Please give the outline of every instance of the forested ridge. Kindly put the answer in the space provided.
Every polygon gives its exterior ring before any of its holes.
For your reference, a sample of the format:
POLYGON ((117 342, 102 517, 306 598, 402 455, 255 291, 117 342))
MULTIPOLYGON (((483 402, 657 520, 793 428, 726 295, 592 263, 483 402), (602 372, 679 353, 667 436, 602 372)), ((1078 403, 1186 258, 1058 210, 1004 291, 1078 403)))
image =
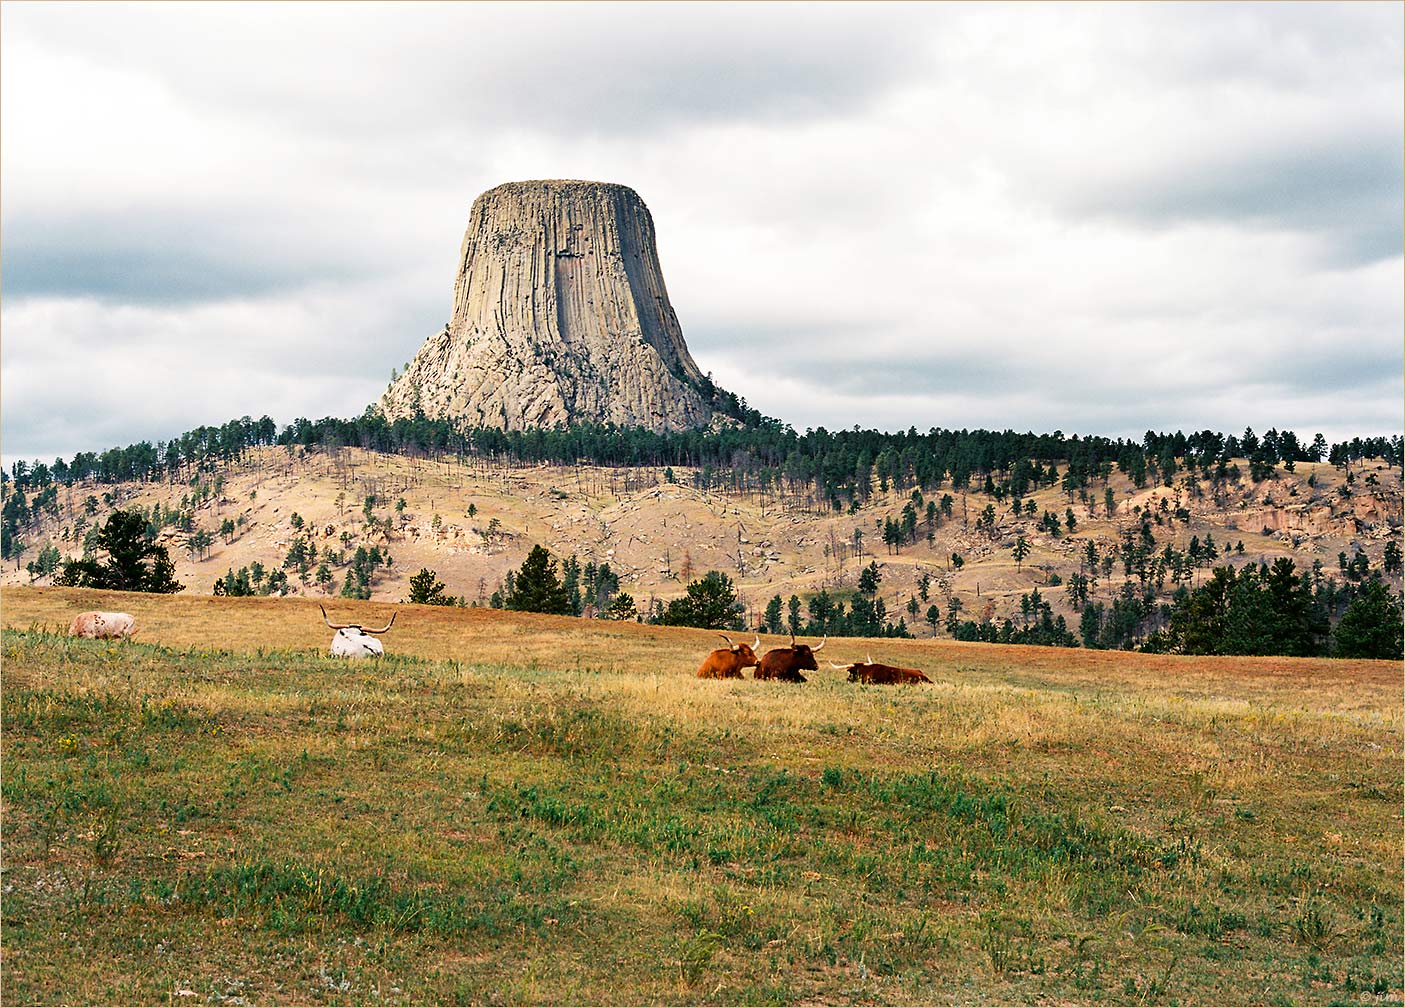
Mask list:
POLYGON ((1009 473, 1002 482, 1018 496, 1037 475, 1033 463, 1063 463, 1062 485, 1080 490, 1113 465, 1142 487, 1148 480, 1170 482, 1181 469, 1199 469, 1209 478, 1229 478, 1233 459, 1246 458, 1258 479, 1279 465, 1326 460, 1343 467, 1364 459, 1384 459, 1394 467, 1402 464, 1402 437, 1357 437, 1329 446, 1321 434, 1306 442, 1290 430, 1232 435, 1206 430, 1190 434, 1146 432, 1141 442, 1107 437, 930 428, 926 433, 850 429, 830 432, 823 427, 801 433, 771 418, 714 431, 657 432, 604 425, 518 431, 466 427, 421 416, 389 422, 373 408, 354 419, 298 419, 279 430, 273 419, 243 417, 218 426, 202 426, 166 441, 144 441, 100 452, 80 452, 70 460, 17 462, 0 477, 14 489, 33 493, 50 485, 91 479, 101 483, 185 478, 203 466, 237 461, 251 448, 273 445, 330 448, 348 446, 400 454, 487 456, 511 462, 589 463, 605 466, 684 466, 703 470, 704 479, 741 488, 779 483, 809 484, 837 506, 867 499, 875 482, 932 491, 945 485, 964 490, 972 480, 1009 473))
MULTIPOLYGON (((754 494, 813 511, 867 516, 872 536, 897 553, 952 520, 986 535, 1018 563, 1030 550, 1025 534, 1056 540, 1076 531, 1073 508, 1046 510, 1036 524, 1035 492, 1055 488, 1084 515, 1115 513, 1109 479, 1115 471, 1124 486, 1177 488, 1176 507, 1123 520, 1122 542, 1088 548, 1077 569, 1021 597, 1018 617, 966 612, 957 596, 909 598, 905 620, 874 591, 772 599, 760 624, 776 632, 876 636, 922 626, 967 640, 1202 653, 1354 654, 1399 651, 1399 600, 1380 579, 1399 575, 1399 548, 1393 540, 1375 566, 1363 553, 1340 556, 1335 570, 1319 562, 1298 570, 1290 559, 1247 565, 1228 542, 1174 540, 1176 523, 1189 520, 1178 493, 1232 499, 1238 488, 1270 480, 1302 463, 1329 462, 1351 482, 1364 459, 1402 466, 1402 437, 1360 437, 1329 445, 1320 434, 1307 441, 1291 431, 1148 433, 1140 440, 979 430, 796 430, 753 413, 749 423, 715 430, 670 433, 606 426, 520 431, 462 427, 422 416, 390 422, 369 409, 357 419, 297 420, 281 429, 267 416, 194 429, 178 437, 43 462, 17 462, 3 477, 5 497, 0 534, 5 559, 17 556, 31 520, 53 506, 58 487, 77 482, 199 482, 201 474, 242 461, 251 450, 283 445, 290 452, 358 448, 422 458, 475 459, 479 465, 589 464, 620 468, 687 469, 686 480, 702 490, 754 494), (875 497, 909 496, 898 514, 887 508, 873 531, 875 497), (1343 619, 1354 642, 1338 641, 1343 619), (1051 599, 1072 615, 1055 613, 1051 599), (977 499, 966 514, 967 494, 977 499)), ((856 528, 853 555, 865 555, 856 528)), ((41 572, 59 557, 40 555, 41 572)))

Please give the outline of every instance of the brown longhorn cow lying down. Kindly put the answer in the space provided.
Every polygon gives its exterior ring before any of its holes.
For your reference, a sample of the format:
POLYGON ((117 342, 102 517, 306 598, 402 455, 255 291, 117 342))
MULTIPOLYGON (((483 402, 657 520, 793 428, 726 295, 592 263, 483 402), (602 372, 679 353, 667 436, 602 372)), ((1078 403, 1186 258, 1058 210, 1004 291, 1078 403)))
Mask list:
POLYGON ((818 667, 813 654, 825 646, 827 636, 817 645, 812 648, 807 645, 795 643, 793 634, 791 637, 791 646, 771 650, 761 659, 752 677, 758 680, 777 680, 790 682, 803 683, 807 681, 801 670, 817 671, 818 667))
POLYGON ((866 662, 858 662, 847 665, 838 665, 831 663, 831 667, 848 671, 848 681, 869 684, 912 684, 921 682, 930 683, 930 679, 921 670, 873 663, 871 655, 866 662))
POLYGON ((127 613, 91 611, 77 614, 70 625, 69 632, 70 636, 97 639, 120 638, 130 638, 136 631, 134 617, 127 613))
POLYGON ((733 644, 726 634, 718 634, 728 643, 729 647, 712 651, 703 662, 696 673, 698 678, 713 679, 744 678, 742 669, 755 666, 759 663, 754 649, 760 646, 759 635, 753 645, 742 644, 733 644))

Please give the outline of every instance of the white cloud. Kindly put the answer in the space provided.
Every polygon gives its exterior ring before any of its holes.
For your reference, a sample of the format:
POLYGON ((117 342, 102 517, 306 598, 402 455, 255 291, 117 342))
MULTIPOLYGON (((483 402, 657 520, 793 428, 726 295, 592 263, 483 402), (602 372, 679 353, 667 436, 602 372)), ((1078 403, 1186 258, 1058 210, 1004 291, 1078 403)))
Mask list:
POLYGON ((694 356, 724 386, 796 426, 989 427, 1137 435, 1144 429, 1290 427, 1338 436, 1398 431, 1402 393, 1401 168, 1403 79, 1399 12, 1376 5, 315 5, 6 5, 0 45, 0 189, 4 234, 4 455, 47 456, 165 435, 243 415, 357 414, 448 314, 455 257, 473 197, 504 180, 552 177, 594 178, 633 185, 654 212, 665 279, 694 356), (61 390, 77 359, 122 379, 79 409, 61 390))

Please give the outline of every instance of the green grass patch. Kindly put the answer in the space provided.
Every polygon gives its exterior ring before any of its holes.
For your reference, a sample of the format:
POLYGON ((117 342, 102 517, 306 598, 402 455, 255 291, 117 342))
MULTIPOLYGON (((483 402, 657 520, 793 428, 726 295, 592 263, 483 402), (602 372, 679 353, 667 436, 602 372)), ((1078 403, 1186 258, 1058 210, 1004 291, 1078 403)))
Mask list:
POLYGON ((1263 701, 1251 719, 1187 701, 1139 700, 1131 684, 1040 691, 1024 684, 895 694, 818 679, 802 693, 587 669, 402 659, 359 665, 298 651, 239 652, 80 641, 35 631, 4 633, 3 982, 13 1002, 522 1003, 929 1003, 959 1001, 1121 1003, 1399 1003, 1402 923, 1398 713, 1351 724, 1297 696, 1282 709, 1247 685, 1240 699, 1263 701))

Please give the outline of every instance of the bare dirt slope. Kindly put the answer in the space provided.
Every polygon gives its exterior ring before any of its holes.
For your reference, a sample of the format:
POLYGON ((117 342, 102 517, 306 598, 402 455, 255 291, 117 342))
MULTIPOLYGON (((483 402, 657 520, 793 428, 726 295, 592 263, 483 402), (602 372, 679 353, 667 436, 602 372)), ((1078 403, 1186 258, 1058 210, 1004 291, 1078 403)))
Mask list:
MULTIPOLYGON (((1216 496, 1206 483, 1136 488, 1119 472, 1110 479, 1116 511, 1108 516, 1100 482, 1086 503, 1050 486, 1033 494, 1037 515, 1073 513, 1076 527, 1055 537, 1039 529, 1037 516, 1011 517, 1008 503, 977 492, 935 491, 928 499, 954 494, 953 514, 894 555, 882 543, 883 520, 898 517, 909 493, 877 493, 855 513, 840 513, 796 495, 740 495, 694 488, 694 472, 677 468, 670 484, 662 468, 505 467, 478 460, 467 464, 375 454, 355 449, 307 452, 270 447, 223 471, 196 474, 190 482, 74 486, 60 490, 56 512, 43 515, 23 536, 28 549, 0 575, 0 584, 31 584, 26 567, 51 542, 67 557, 79 554, 84 533, 116 507, 193 511, 192 528, 217 533, 205 554, 192 553, 189 533, 170 525, 161 532, 188 592, 208 595, 219 576, 255 562, 278 570, 298 532, 294 514, 320 555, 341 553, 342 563, 328 563, 331 581, 317 584, 315 564, 305 580, 289 571, 290 589, 313 598, 340 594, 347 562, 358 547, 377 548, 391 557, 372 583, 372 599, 397 602, 408 594, 408 579, 425 566, 468 604, 484 603, 536 543, 558 555, 608 563, 640 605, 680 595, 688 582, 710 570, 724 571, 736 582, 756 623, 770 597, 853 590, 862 567, 877 561, 890 620, 905 617, 916 634, 931 632, 923 620, 928 605, 961 598, 966 617, 1019 615, 1019 596, 1037 588, 1058 612, 1073 615, 1059 581, 1079 572, 1090 539, 1103 557, 1150 513, 1157 546, 1185 550, 1193 536, 1231 550, 1234 564, 1288 555, 1304 568, 1320 560, 1329 574, 1338 569, 1338 554, 1362 550, 1379 567, 1386 542, 1401 535, 1401 473, 1375 461, 1353 467, 1352 484, 1332 465, 1303 463, 1258 484, 1243 478, 1216 496), (924 572, 932 582, 915 621, 905 610, 924 572), (976 518, 989 503, 998 514, 994 530, 976 529, 976 518), (1032 550, 1017 564, 1012 547, 1022 534, 1032 550), (232 536, 217 534, 226 521, 236 524, 232 536)), ((1124 581, 1121 562, 1093 591, 1104 600, 1124 581)))

